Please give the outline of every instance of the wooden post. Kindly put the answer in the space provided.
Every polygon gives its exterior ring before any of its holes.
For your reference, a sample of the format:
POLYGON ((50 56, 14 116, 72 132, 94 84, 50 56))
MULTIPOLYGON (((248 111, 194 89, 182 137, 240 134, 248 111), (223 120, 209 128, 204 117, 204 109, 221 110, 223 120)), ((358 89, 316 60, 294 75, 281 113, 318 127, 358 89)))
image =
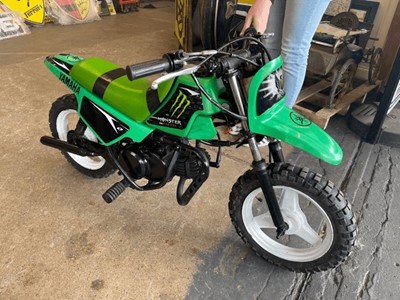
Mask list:
POLYGON ((398 4, 390 26, 385 44, 383 48, 382 64, 379 77, 382 81, 382 86, 386 85, 391 70, 396 57, 397 51, 400 45, 400 1, 398 4))

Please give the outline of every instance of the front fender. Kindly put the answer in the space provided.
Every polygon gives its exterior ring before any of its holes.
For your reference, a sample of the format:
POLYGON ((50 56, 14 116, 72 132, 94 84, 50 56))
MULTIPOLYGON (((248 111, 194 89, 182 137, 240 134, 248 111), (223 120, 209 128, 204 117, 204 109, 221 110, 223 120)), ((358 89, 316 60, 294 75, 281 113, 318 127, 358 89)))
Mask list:
POLYGON ((260 114, 257 113, 257 107, 258 91, 262 82, 271 74, 280 68, 283 62, 280 57, 262 67, 253 78, 249 88, 248 110, 249 126, 252 132, 278 139, 305 151, 322 160, 333 165, 337 165, 341 163, 343 155, 342 150, 335 140, 331 137, 321 128, 285 105, 286 96, 284 96, 276 103, 260 114))
POLYGON ((327 134, 324 130, 301 115, 288 107, 284 103, 282 99, 263 114, 257 118, 249 121, 250 129, 253 132, 275 138, 301 149, 330 164, 337 165, 341 163, 343 155, 342 150, 335 140, 327 134))

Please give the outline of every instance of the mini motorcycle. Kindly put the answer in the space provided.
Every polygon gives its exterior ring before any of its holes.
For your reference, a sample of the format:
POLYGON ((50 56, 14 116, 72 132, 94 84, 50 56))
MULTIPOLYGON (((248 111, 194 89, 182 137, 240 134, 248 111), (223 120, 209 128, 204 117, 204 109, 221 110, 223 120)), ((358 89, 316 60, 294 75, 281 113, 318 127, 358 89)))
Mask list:
POLYGON ((218 49, 187 53, 181 50, 165 54, 162 58, 128 66, 123 68, 99 57, 84 58, 70 54, 60 54, 47 57, 44 63, 57 78, 73 92, 60 97, 53 103, 49 113, 49 124, 52 136, 42 136, 42 144, 59 149, 71 165, 83 174, 97 178, 104 178, 118 170, 122 179, 109 188, 102 196, 110 204, 127 188, 142 191, 162 188, 176 176, 178 177, 176 197, 179 205, 187 205, 208 178, 210 167, 219 168, 223 147, 248 146, 253 158, 252 168, 240 176, 232 188, 229 199, 229 213, 235 229, 244 242, 258 255, 272 263, 295 272, 315 272, 335 267, 348 256, 355 239, 356 226, 353 214, 342 192, 327 178, 304 167, 296 166, 285 162, 280 141, 285 142, 333 165, 341 164, 342 151, 338 144, 322 129, 285 105, 285 95, 283 87, 282 57, 271 59, 263 43, 264 35, 249 33, 224 45, 218 49), (221 126, 232 126, 240 122, 242 129, 236 139, 222 139, 217 129, 221 126), (267 137, 270 156, 267 162, 261 154, 258 142, 267 137), (206 150, 207 147, 217 147, 214 160, 206 150), (248 88, 244 85, 244 78, 251 78, 248 88), (161 74, 152 82, 148 76, 161 74))

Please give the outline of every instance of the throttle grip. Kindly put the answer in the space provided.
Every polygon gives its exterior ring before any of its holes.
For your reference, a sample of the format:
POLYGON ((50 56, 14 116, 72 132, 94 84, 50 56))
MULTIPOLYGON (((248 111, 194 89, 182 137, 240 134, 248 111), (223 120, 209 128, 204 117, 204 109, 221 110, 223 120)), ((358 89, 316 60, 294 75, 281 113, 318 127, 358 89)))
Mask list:
POLYGON ((163 72, 172 72, 175 68, 173 59, 168 55, 164 55, 162 59, 153 60, 141 63, 126 66, 126 71, 128 79, 132 81, 139 78, 163 72))

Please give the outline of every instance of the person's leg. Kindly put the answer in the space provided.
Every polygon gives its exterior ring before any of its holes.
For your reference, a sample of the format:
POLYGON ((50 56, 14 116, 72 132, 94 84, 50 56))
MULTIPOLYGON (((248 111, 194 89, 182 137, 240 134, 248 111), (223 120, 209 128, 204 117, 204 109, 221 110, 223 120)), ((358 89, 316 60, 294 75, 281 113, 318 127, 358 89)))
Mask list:
POLYGON ((267 39, 265 43, 266 47, 267 47, 272 58, 278 57, 281 53, 281 45, 283 26, 285 10, 286 0, 276 0, 272 6, 271 5, 270 13, 267 26, 265 33, 273 33, 274 36, 267 39))
POLYGON ((286 96, 286 105, 290 107, 294 105, 302 87, 304 80, 306 71, 308 55, 312 38, 325 11, 330 1, 331 0, 286 0, 286 6, 282 37, 282 50, 284 78, 284 85, 286 96))

